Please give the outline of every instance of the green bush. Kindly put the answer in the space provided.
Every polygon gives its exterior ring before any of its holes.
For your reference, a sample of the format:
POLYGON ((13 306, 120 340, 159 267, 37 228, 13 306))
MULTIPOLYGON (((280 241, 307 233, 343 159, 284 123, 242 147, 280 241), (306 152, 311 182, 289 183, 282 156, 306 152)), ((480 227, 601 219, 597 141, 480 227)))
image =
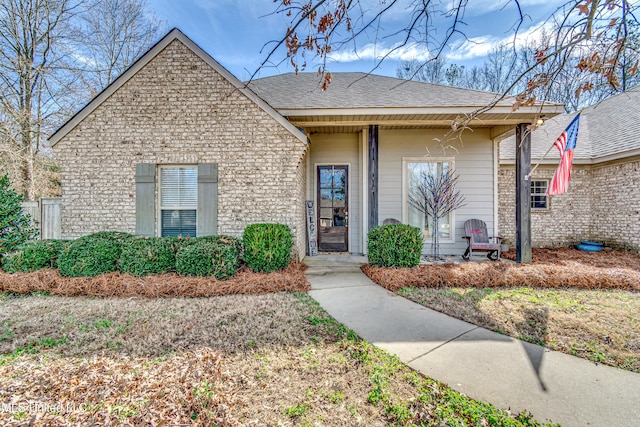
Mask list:
POLYGON ((22 208, 23 196, 19 194, 11 188, 9 179, 6 174, 5 176, 0 177, 0 256, 14 250, 23 243, 32 239, 36 234, 36 230, 32 227, 30 217, 22 212, 22 208))
POLYGON ((221 236, 210 236, 212 237, 194 239, 181 246, 176 255, 176 269, 179 274, 189 276, 213 276, 218 279, 226 279, 235 275, 240 265, 240 253, 239 246, 236 239, 230 240, 221 236), (215 239, 215 237, 223 237, 219 239, 215 239))
POLYGON ((289 226, 282 224, 265 223, 263 224, 253 224, 246 227, 243 234, 243 247, 244 251, 243 258, 249 268, 256 272, 270 272, 283 269, 289 265, 291 257, 291 251, 293 244, 293 237, 289 226))
POLYGON ((138 238, 126 239, 123 243, 120 259, 120 269, 121 273, 128 273, 135 276, 144 276, 152 274, 163 274, 175 270, 175 254, 173 242, 171 238, 164 238, 156 237, 146 238, 140 237, 138 238))
POLYGON ((8 255, 3 262, 3 269, 7 272, 11 273, 20 272, 30 272, 45 268, 53 268, 57 267, 57 260, 63 250, 65 245, 68 245, 68 241, 60 240, 39 240, 25 243, 19 246, 17 251, 8 255))
POLYGON ((103 231, 84 236, 75 240, 94 239, 103 239, 112 240, 120 242, 127 241, 125 240, 136 238, 136 236, 129 233, 116 231, 103 231))
POLYGON ((373 266, 401 268, 399 267, 413 267, 419 264, 422 250, 423 240, 423 234, 420 228, 402 224, 390 224, 377 227, 371 230, 368 235, 368 257, 369 263, 373 266))
POLYGON ((127 233, 115 232, 101 232, 79 238, 75 240, 67 247, 63 250, 58 259, 58 265, 61 275, 72 277, 90 277, 109 272, 119 271, 119 261, 121 256, 123 243, 135 237, 127 233))
POLYGON ((169 240, 172 244, 176 252, 181 248, 198 242, 205 241, 216 243, 230 244, 235 245, 237 249, 240 254, 242 251, 242 243, 240 239, 233 237, 225 235, 213 235, 211 236, 204 236, 195 238, 191 237, 184 237, 180 236, 176 237, 166 237, 165 239, 169 240))

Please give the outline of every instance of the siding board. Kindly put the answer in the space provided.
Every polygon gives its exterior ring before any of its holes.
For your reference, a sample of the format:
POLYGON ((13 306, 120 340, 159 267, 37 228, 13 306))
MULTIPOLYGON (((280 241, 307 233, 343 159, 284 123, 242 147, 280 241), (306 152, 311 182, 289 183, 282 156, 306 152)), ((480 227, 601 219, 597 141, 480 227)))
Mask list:
MULTIPOLYGON (((441 148, 434 138, 442 138, 447 129, 425 129, 387 130, 381 129, 379 147, 379 219, 380 223, 386 218, 394 218, 404 221, 402 204, 403 192, 403 157, 428 157, 430 152, 432 157, 453 157, 457 174, 459 175, 458 188, 465 197, 465 205, 454 213, 455 223, 454 242, 441 244, 441 253, 460 256, 466 247, 464 239, 464 221, 475 217, 486 222, 491 235, 494 224, 494 196, 493 192, 494 184, 493 143, 486 129, 477 129, 472 133, 464 133, 462 144, 455 144, 457 150, 448 150, 444 155, 441 148)), ((429 250, 431 241, 425 241, 424 250, 429 250)))

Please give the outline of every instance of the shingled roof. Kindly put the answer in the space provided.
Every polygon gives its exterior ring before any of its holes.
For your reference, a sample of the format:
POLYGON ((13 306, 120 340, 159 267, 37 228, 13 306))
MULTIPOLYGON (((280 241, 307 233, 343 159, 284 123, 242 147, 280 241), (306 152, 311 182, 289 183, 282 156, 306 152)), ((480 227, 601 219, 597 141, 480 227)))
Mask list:
MULTIPOLYGON (((487 105, 499 98, 500 94, 415 81, 358 72, 338 72, 332 74, 332 80, 328 90, 322 91, 322 79, 315 73, 288 73, 254 80, 248 84, 252 90, 276 109, 293 109, 326 108, 335 109, 358 108, 428 107, 474 107, 487 105)), ((513 99, 509 97, 500 101, 498 105, 511 107, 513 99)))
POLYGON ((529 123, 542 114, 552 117, 562 112, 562 105, 549 103, 512 109, 513 97, 502 98, 500 94, 415 81, 358 72, 334 73, 328 90, 322 91, 322 78, 315 73, 289 73, 254 80, 248 83, 248 87, 294 124, 308 132, 356 132, 373 123, 384 129, 420 127, 446 128, 464 118, 470 118, 466 126, 491 128, 494 136, 512 132, 518 123, 529 123))
MULTIPOLYGON (((581 113, 577 144, 574 153, 574 163, 581 164, 597 163, 631 156, 640 155, 640 134, 636 126, 640 121, 640 84, 626 91, 606 99, 595 105, 584 109, 581 113)), ((532 134, 532 161, 539 162, 543 156, 562 132, 569 124, 577 113, 560 115, 550 119, 532 134)), ((515 163, 515 137, 510 137, 500 143, 500 160, 502 164, 515 163)), ((559 157, 556 149, 552 149, 542 162, 547 163, 557 163, 559 157)))

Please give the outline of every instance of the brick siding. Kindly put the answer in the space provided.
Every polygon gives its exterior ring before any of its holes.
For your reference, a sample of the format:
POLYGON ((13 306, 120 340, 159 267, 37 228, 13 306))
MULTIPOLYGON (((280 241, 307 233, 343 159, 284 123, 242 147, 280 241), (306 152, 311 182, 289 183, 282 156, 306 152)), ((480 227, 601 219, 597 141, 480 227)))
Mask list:
MULTIPOLYGON (((593 240, 603 242, 610 247, 640 250, 640 161, 592 166, 574 165, 568 193, 550 198, 548 210, 531 210, 532 243, 533 247, 548 247, 574 245, 583 240, 593 240)), ((498 178, 499 196, 499 233, 512 248, 515 243, 515 170, 513 165, 501 165, 498 178)), ((556 167, 540 167, 534 172, 533 180, 550 179, 556 167)))
POLYGON ((305 250, 305 220, 304 201, 306 153, 308 147, 177 39, 170 44, 54 146, 54 151, 62 169, 62 238, 73 238, 103 230, 135 231, 135 165, 139 163, 178 164, 217 163, 219 176, 218 193, 218 233, 240 236, 246 225, 258 222, 276 222, 288 224, 294 233, 297 253, 303 255, 305 250))

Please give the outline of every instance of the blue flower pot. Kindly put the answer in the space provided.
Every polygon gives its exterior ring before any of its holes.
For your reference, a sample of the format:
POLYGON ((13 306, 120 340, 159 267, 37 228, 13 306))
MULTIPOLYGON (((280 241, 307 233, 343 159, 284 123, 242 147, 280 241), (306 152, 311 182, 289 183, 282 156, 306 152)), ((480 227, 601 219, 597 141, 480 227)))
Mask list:
POLYGON ((587 252, 598 252, 603 249, 603 244, 598 242, 587 241, 585 240, 586 241, 581 241, 581 242, 577 247, 579 250, 587 252))

